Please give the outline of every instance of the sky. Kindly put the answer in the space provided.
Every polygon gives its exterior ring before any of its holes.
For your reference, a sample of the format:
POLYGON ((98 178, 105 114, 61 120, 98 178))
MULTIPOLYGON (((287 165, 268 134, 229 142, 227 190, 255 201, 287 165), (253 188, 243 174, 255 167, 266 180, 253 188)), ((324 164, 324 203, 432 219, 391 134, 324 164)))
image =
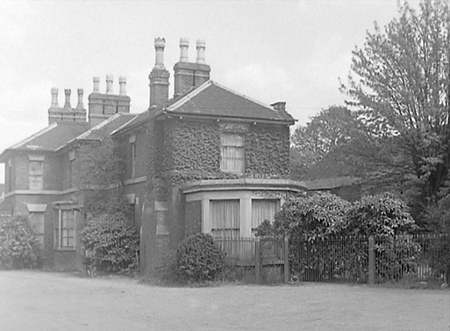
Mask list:
MULTIPOLYGON (((206 43, 205 59, 211 67, 211 80, 266 104, 285 100, 287 111, 298 120, 296 125, 304 125, 313 116, 332 105, 343 105, 347 97, 339 91, 339 77, 345 83, 350 70, 352 51, 363 46, 367 31, 373 31, 375 20, 381 27, 397 16, 397 0, 362 0, 232 1, 228 0, 202 1, 12 1, 0 0, 0 148, 0 152, 48 125, 48 109, 51 103, 51 87, 59 87, 59 105, 64 106, 64 89, 72 89, 71 103, 74 108, 77 103, 76 89, 84 88, 84 104, 87 109, 87 96, 92 92, 94 75, 100 77, 100 92, 104 93, 106 88, 105 78, 108 73, 114 76, 114 94, 119 92, 118 77, 127 77, 127 93, 131 99, 131 112, 140 113, 149 107, 149 85, 148 76, 155 63, 154 39, 162 36, 166 41, 164 64, 171 73, 170 95, 173 94, 173 66, 179 59, 179 41, 182 36, 190 39, 189 61, 196 62, 196 40, 203 39, 206 43)), ((0 183, 4 182, 4 167, 0 164, 0 183)), ((409 0, 412 6, 416 8, 418 1, 409 0)))

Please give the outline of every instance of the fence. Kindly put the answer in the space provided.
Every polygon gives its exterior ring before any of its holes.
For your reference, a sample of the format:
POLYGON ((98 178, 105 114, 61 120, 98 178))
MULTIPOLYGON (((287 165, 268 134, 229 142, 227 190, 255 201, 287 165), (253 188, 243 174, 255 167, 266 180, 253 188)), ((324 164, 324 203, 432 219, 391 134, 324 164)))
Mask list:
POLYGON ((291 237, 289 254, 291 277, 296 280, 307 281, 353 283, 367 283, 372 284, 392 281, 396 282, 401 280, 418 281, 448 281, 450 274, 450 236, 414 236, 403 236, 375 238, 371 237, 339 237, 323 240, 309 238, 305 236, 299 236, 291 237))
POLYGON ((283 282, 287 283, 289 280, 289 262, 288 243, 287 238, 280 238, 266 237, 258 238, 214 238, 215 243, 224 251, 226 257, 225 262, 228 270, 232 269, 237 278, 248 278, 250 282, 263 283, 283 282))

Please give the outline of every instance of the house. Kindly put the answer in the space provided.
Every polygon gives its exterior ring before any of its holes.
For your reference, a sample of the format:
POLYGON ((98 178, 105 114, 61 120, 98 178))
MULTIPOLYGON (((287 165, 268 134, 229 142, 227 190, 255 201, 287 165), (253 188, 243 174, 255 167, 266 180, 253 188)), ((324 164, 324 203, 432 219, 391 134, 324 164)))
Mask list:
POLYGON ((118 142, 126 165, 124 183, 125 198, 134 208, 132 222, 141 235, 141 270, 150 272, 163 263, 166 256, 187 235, 198 232, 210 233, 218 237, 251 237, 258 225, 265 219, 272 220, 285 198, 304 190, 302 183, 290 180, 289 153, 289 130, 295 119, 285 111, 285 101, 266 105, 225 87, 210 79, 210 68, 205 61, 205 42, 198 40, 196 62, 189 62, 188 55, 189 40, 180 39, 180 60, 174 66, 174 97, 169 99, 170 74, 164 64, 165 39, 155 38, 155 65, 150 74, 150 103, 148 109, 138 114, 129 114, 130 99, 126 94, 124 77, 119 79, 120 91, 118 95, 112 93, 113 77, 107 76, 106 93, 99 93, 99 79, 94 77, 94 88, 88 99, 88 112, 83 105, 83 91, 78 89, 78 105, 73 109, 70 104, 70 90, 65 91, 66 101, 63 107, 58 107, 57 90, 52 89, 52 102, 49 112, 49 126, 0 153, 0 162, 5 163, 6 189, 4 205, 14 214, 27 214, 41 239, 47 264, 56 269, 81 269, 85 253, 80 243, 79 232, 85 223, 82 211, 85 198, 72 179, 72 166, 80 143, 100 140, 100 132, 109 134, 118 142))

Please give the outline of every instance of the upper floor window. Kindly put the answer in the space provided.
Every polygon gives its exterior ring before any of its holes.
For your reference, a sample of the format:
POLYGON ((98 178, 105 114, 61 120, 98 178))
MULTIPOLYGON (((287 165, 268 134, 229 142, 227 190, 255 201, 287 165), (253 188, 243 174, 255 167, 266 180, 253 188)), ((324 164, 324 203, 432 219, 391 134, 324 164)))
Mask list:
POLYGON ((68 173, 69 188, 73 187, 73 170, 73 165, 75 158, 75 151, 73 150, 69 152, 69 175, 68 173))
POLYGON ((227 172, 232 172, 240 174, 244 174, 244 139, 242 135, 233 133, 223 133, 221 136, 221 159, 220 170, 227 172))
POLYGON ((9 160, 8 158, 6 173, 6 184, 7 184, 6 188, 6 192, 11 192, 13 188, 12 167, 12 162, 11 157, 9 160))
POLYGON ((130 155, 131 161, 130 159, 131 171, 131 178, 135 178, 136 176, 136 137, 137 136, 133 135, 129 137, 130 149, 130 155))
POLYGON ((44 156, 31 156, 30 154, 29 159, 29 190, 42 190, 43 188, 44 163, 44 156))

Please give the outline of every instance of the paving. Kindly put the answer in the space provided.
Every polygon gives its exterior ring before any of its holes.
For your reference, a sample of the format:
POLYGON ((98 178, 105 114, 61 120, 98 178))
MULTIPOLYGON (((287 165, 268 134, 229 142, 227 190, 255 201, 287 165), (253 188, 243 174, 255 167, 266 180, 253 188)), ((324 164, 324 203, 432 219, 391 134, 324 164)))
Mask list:
POLYGON ((68 330, 134 330, 334 330, 392 330, 399 331, 450 330, 450 290, 405 289, 309 283, 273 286, 239 285, 228 284, 210 287, 183 288, 175 287, 159 287, 140 283, 135 279, 116 277, 86 278, 71 274, 34 271, 0 271, 0 330, 31 330, 35 331, 68 330))

